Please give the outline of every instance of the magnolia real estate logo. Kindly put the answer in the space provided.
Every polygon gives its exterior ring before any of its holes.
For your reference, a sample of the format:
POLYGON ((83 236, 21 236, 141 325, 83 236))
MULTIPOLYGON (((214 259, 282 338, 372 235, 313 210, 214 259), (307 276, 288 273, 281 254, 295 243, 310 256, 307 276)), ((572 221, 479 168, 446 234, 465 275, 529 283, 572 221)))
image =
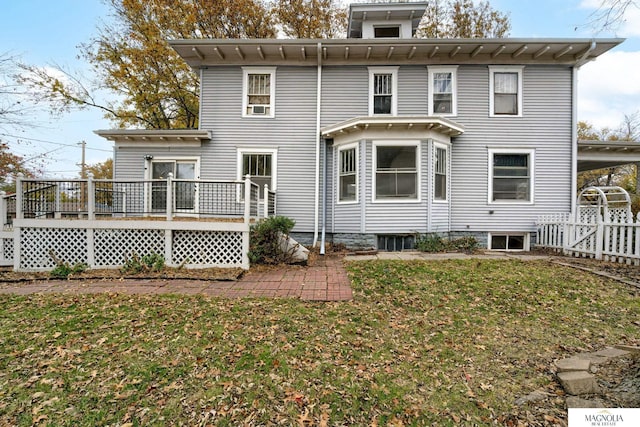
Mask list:
POLYGON ((640 426, 640 408, 569 408, 568 413, 568 427, 635 427, 640 426))

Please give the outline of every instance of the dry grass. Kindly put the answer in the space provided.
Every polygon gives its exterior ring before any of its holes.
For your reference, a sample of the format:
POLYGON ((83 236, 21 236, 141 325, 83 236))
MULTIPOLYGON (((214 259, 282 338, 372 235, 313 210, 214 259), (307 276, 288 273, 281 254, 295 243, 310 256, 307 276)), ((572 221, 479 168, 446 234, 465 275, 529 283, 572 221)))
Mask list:
POLYGON ((348 264, 356 297, 352 302, 314 303, 288 299, 246 299, 234 300, 180 296, 62 295, 0 296, 0 425, 277 425, 418 425, 561 424, 566 421, 564 401, 551 369, 554 358, 618 343, 638 345, 640 308, 637 294, 620 284, 576 270, 543 262, 470 260, 438 262, 357 262, 348 264), (544 415, 529 422, 534 406, 516 407, 514 400, 540 388, 552 394, 544 403, 544 415))

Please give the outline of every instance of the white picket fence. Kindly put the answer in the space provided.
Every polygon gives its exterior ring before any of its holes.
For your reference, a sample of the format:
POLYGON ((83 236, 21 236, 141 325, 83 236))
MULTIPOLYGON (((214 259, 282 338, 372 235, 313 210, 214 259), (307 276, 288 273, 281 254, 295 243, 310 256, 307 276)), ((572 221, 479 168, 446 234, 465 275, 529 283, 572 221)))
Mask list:
POLYGON ((550 248, 570 256, 583 257, 622 263, 640 265, 640 214, 635 222, 620 222, 603 220, 600 215, 592 216, 576 220, 567 214, 556 214, 539 217, 537 221, 537 246, 550 248))

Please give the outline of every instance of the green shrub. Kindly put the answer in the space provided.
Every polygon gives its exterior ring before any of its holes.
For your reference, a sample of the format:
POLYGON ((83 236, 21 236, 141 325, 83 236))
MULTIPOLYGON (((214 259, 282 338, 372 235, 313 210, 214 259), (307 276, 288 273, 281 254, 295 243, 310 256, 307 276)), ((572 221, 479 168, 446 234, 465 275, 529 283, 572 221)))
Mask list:
POLYGON ((74 274, 81 273, 87 270, 88 268, 87 264, 83 263, 77 263, 72 266, 68 263, 59 262, 55 268, 49 273, 52 278, 68 278, 69 275, 74 274))
POLYGON ((281 235, 290 233, 296 222, 287 217, 280 216, 266 218, 261 220, 251 227, 250 236, 250 247, 248 255, 251 263, 274 264, 285 262, 289 259, 291 254, 287 253, 283 248, 281 244, 281 235))
POLYGON ((416 241, 415 246, 417 251, 428 252, 459 251, 470 253, 473 252, 479 248, 479 244, 476 238, 472 236, 466 236, 451 240, 444 239, 440 235, 433 233, 426 234, 416 234, 416 241))
POLYGON ((419 234, 416 235, 415 246, 418 251, 427 252, 440 252, 446 250, 446 244, 444 240, 437 234, 432 233, 428 233, 423 235, 419 234))
POLYGON ((121 271, 124 273, 136 274, 145 271, 152 271, 157 272, 162 270, 165 266, 165 261, 163 256, 153 253, 141 257, 134 252, 130 258, 126 259, 121 271))
POLYGON ((467 236, 456 239, 449 242, 451 247, 456 250, 468 253, 471 253, 475 251, 479 248, 479 244, 477 240, 474 236, 467 236))

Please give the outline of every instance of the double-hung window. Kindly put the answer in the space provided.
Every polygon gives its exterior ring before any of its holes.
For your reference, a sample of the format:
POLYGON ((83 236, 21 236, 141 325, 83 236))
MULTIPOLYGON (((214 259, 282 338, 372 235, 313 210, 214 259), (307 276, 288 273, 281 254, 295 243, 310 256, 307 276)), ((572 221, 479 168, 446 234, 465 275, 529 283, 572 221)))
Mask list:
POLYGON ((491 173, 490 184, 490 203, 498 202, 533 203, 533 181, 534 150, 490 150, 489 156, 491 173))
POLYGON ((243 117, 268 118, 273 118, 275 115, 275 67, 243 67, 243 117))
POLYGON ((389 144, 381 143, 374 145, 374 163, 375 167, 374 184, 374 200, 393 200, 397 201, 404 200, 418 200, 419 188, 418 172, 419 168, 418 163, 419 153, 418 144, 412 145, 389 144))
POLYGON ((457 113, 457 75, 456 77, 457 67, 452 67, 430 66, 428 71, 429 79, 429 89, 428 93, 429 111, 429 115, 455 116, 457 113))
POLYGON ((251 149, 243 150, 238 150, 238 179, 242 180, 246 175, 250 175, 251 181, 259 186, 259 198, 262 199, 264 194, 264 184, 268 185, 269 190, 276 191, 276 150, 268 149, 251 149))
POLYGON ((441 201, 447 201, 447 172, 448 170, 447 149, 441 146, 437 145, 435 147, 434 181, 434 200, 441 201))
POLYGON ((349 146, 341 147, 338 149, 339 169, 339 202, 357 202, 357 177, 358 163, 357 146, 351 145, 349 146))
POLYGON ((369 67, 369 90, 370 94, 369 99, 369 115, 397 115, 397 75, 398 67, 369 67))
POLYGON ((490 79, 490 116, 509 116, 522 117, 523 79, 523 67, 489 67, 490 79))

